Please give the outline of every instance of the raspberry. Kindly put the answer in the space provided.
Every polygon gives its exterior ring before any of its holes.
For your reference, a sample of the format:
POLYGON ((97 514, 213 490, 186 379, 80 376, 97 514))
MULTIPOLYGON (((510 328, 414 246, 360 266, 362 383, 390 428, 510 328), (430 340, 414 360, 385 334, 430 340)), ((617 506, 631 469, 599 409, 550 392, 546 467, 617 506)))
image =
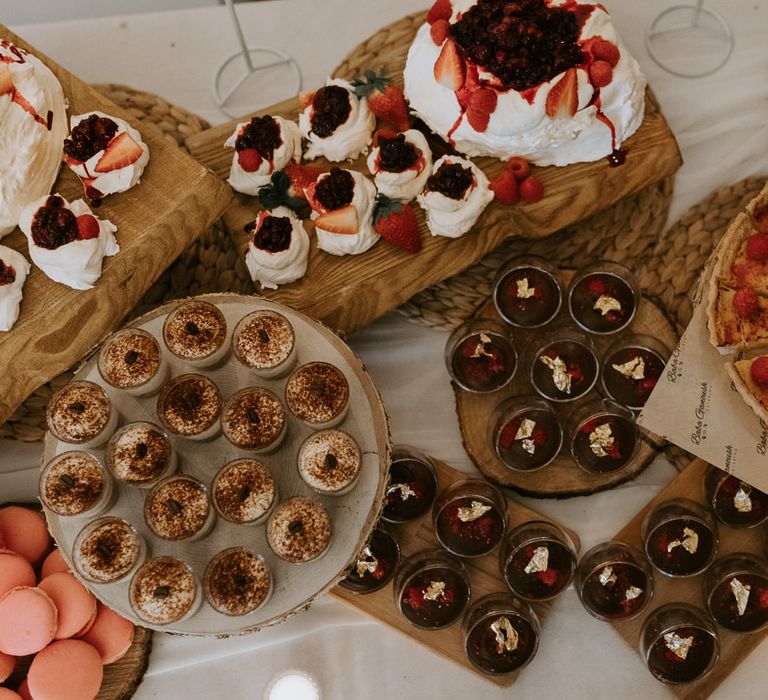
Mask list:
POLYGON ((99 223, 95 217, 89 214, 78 216, 76 220, 78 232, 77 238, 80 240, 87 240, 97 238, 100 232, 99 223))
POLYGON ((601 279, 597 278, 593 278, 587 281, 586 286, 587 291, 591 294, 598 297, 606 293, 606 287, 605 282, 601 279))
POLYGON ((600 40, 595 42, 592 48, 592 53, 595 58, 606 62, 612 67, 616 66, 620 58, 620 52, 617 46, 610 42, 605 40, 600 40))
POLYGON ((595 88, 601 88, 606 86, 612 82, 613 78, 613 69, 607 61, 599 60, 593 63, 589 68, 589 75, 590 81, 595 88))
POLYGON ((598 422, 597 418, 587 422, 581 427, 580 432, 587 434, 591 434, 595 430, 598 425, 599 420, 598 422))
POLYGON ((263 159, 259 153, 255 148, 248 148, 238 152, 237 156, 240 167, 247 172, 256 172, 261 165, 263 159))
POLYGON ((768 233, 758 233, 748 237, 746 244, 746 251, 747 257, 751 260, 762 262, 768 260, 768 233))
POLYGON ((420 609, 424 603, 424 599, 420 589, 414 586, 407 589, 404 602, 410 607, 414 609, 420 609))
POLYGON ((761 356, 754 360, 750 369, 750 374, 753 382, 763 389, 768 389, 768 356, 761 356))
POLYGON ((758 311, 759 305, 759 298, 755 289, 751 288, 745 288, 737 291, 734 296, 732 304, 735 312, 741 318, 747 318, 754 315, 758 311))
POLYGON ((430 27, 430 34, 433 41, 437 46, 441 46, 449 34, 449 22, 445 19, 439 19, 430 27))
POLYGON ((538 576, 541 581, 547 586, 551 586, 557 582, 558 576, 558 572, 554 569, 549 568, 544 571, 538 572, 538 576))
POLYGON ((519 192, 522 199, 528 203, 536 203, 542 199, 544 192, 544 187, 540 180, 533 176, 529 176, 520 182, 519 187, 519 192))
POLYGON ((535 446, 541 446, 545 444, 546 440, 546 434, 543 430, 539 428, 535 428, 532 435, 532 438, 535 446))
POLYGON ((658 381, 657 379, 651 377, 647 377, 640 381, 640 389, 642 393, 650 393, 655 387, 658 381))
POLYGON ((768 608, 768 589, 760 588, 758 595, 758 600, 760 608, 768 608))
POLYGON ((504 169, 513 173, 518 180, 523 180, 528 177, 530 169, 529 163, 524 157, 512 157, 504 163, 504 169))
POLYGON ((513 445, 520 423, 518 420, 514 420, 507 423, 502 429, 499 439, 500 446, 504 449, 508 449, 513 445))

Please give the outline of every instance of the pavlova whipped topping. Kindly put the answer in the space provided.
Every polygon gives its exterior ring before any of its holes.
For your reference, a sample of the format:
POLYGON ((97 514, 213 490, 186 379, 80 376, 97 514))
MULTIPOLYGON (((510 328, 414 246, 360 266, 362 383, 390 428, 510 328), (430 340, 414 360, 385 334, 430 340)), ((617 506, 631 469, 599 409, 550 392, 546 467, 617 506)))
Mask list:
POLYGON ((367 97, 358 98, 351 83, 345 80, 328 78, 326 86, 334 85, 344 88, 349 92, 349 102, 351 110, 345 122, 341 124, 328 136, 320 137, 312 131, 311 116, 313 107, 311 102, 299 116, 299 126, 302 134, 309 142, 305 157, 308 161, 323 155, 328 161, 337 162, 356 157, 366 152, 372 140, 372 133, 375 126, 375 117, 369 108, 367 97))
POLYGON ((73 115, 70 120, 70 128, 74 129, 80 122, 95 114, 100 117, 110 119, 117 124, 117 131, 105 149, 100 150, 83 163, 65 156, 65 160, 71 169, 83 182, 90 197, 94 199, 111 194, 126 191, 138 183, 149 160, 149 147, 142 141, 140 133, 124 120, 98 111, 77 115, 73 115), (127 160, 128 164, 122 165, 127 160))
POLYGON ((0 161, 3 165, 0 181, 0 239, 17 226, 21 210, 30 202, 51 191, 60 168, 63 144, 67 131, 66 102, 61 86, 51 71, 36 57, 4 40, 0 44, 0 161))
MULTIPOLYGON (((236 191, 252 196, 256 196, 261 188, 270 184, 272 172, 283 170, 291 162, 300 162, 302 154, 301 133, 297 124, 276 115, 273 119, 279 125, 281 144, 275 149, 271 160, 263 159, 256 170, 251 172, 245 170, 241 167, 237 151, 233 156, 228 182, 236 191)), ((250 122, 244 122, 238 124, 234 132, 224 144, 229 148, 234 148, 237 140, 250 122)))
POLYGON ((435 174, 443 163, 458 164, 472 171, 473 182, 464 193, 461 199, 451 199, 440 192, 425 190, 418 197, 418 202, 426 213, 428 227, 433 236, 443 236, 456 239, 470 230, 494 196, 487 177, 477 166, 465 159, 451 155, 444 156, 434 163, 431 173, 435 174))
POLYGON ((61 195, 55 194, 63 200, 63 207, 71 211, 75 217, 90 216, 97 222, 99 232, 96 237, 84 239, 77 238, 52 249, 45 248, 36 244, 33 238, 32 231, 35 216, 40 208, 46 205, 49 196, 43 197, 25 207, 20 216, 19 226, 27 237, 31 259, 49 278, 75 289, 83 290, 92 288, 101 275, 103 258, 117 254, 120 248, 113 234, 117 231, 117 227, 109 221, 96 218, 87 204, 82 199, 68 203, 61 195))
POLYGON ((411 144, 421 153, 415 165, 401 172, 393 172, 383 169, 380 162, 381 150, 379 146, 374 146, 367 160, 367 166, 373 176, 378 191, 390 198, 406 201, 412 200, 423 190, 432 168, 432 157, 431 150, 424 135, 420 131, 412 129, 403 132, 406 142, 411 144))
POLYGON ((31 269, 30 265, 24 256, 9 247, 0 245, 0 331, 6 331, 10 330, 18 318, 20 305, 22 298, 22 290, 25 280, 31 269))
POLYGON ((256 220, 245 259, 246 265, 253 280, 259 282, 264 288, 277 289, 279 284, 287 284, 302 278, 306 272, 310 245, 309 238, 303 224, 293 211, 286 207, 277 207, 271 212, 261 211, 256 220), (270 216, 288 219, 292 227, 289 246, 279 252, 271 252, 256 245, 257 235, 263 224, 270 216))
MULTIPOLYGON (((359 226, 357 233, 351 234, 342 234, 326 231, 316 225, 316 232, 319 249, 334 255, 360 254, 371 248, 380 238, 379 234, 375 231, 373 221, 373 214, 375 206, 376 189, 373 183, 366 177, 358 172, 349 170, 354 182, 353 198, 351 204, 357 209, 359 226)), ((317 219, 321 212, 314 210, 311 216, 313 220, 317 219)), ((325 173, 318 178, 318 182, 329 175, 325 173)))
MULTIPOLYGON (((571 163, 596 161, 609 155, 640 127, 644 116, 644 96, 647 82, 636 61, 629 53, 613 25, 610 16, 601 5, 595 5, 582 27, 579 39, 580 45, 594 37, 599 37, 617 46, 621 54, 609 84, 599 89, 599 112, 595 100, 597 90, 592 86, 586 67, 577 67, 577 112, 572 116, 548 116, 546 108, 549 93, 566 73, 561 73, 539 86, 530 100, 512 88, 503 89, 496 77, 480 68, 478 78, 485 84, 499 86, 496 105, 485 131, 480 132, 473 128, 461 108, 455 92, 436 80, 434 68, 443 46, 437 46, 431 37, 428 23, 422 26, 410 48, 404 72, 404 91, 412 110, 436 133, 453 141, 457 150, 470 156, 485 155, 505 159, 514 156, 523 156, 535 164, 564 166, 571 163), (600 112, 607 121, 599 118, 600 112)), ((455 23, 460 15, 477 4, 477 0, 453 0, 451 23, 455 23)), ((551 7, 586 5, 591 4, 578 0, 545 0, 551 7)))

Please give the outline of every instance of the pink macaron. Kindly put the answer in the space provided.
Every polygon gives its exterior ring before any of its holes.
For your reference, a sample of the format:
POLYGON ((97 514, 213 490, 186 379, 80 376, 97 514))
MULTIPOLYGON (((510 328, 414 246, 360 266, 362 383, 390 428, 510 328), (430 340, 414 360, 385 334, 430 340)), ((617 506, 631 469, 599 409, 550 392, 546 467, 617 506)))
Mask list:
POLYGON ((29 689, 34 700, 93 700, 99 693, 103 676, 103 668, 100 655, 92 645, 80 640, 67 639, 53 642, 34 657, 29 669, 28 676, 29 689))
POLYGON ((18 587, 7 592, 0 600, 0 651, 15 656, 22 656, 38 652, 52 641, 56 632, 58 615, 56 607, 50 597, 43 590, 33 587, 18 587))
POLYGON ((4 682, 13 672, 16 664, 16 657, 0 652, 0 683, 4 682))
POLYGON ((32 565, 21 555, 8 549, 0 550, 0 597, 13 588, 24 586, 34 586, 37 580, 32 565))
POLYGON ((56 547, 48 555, 43 562, 41 570, 41 580, 54 573, 67 572, 71 570, 64 560, 58 547, 56 547))
POLYGON ((58 626, 55 636, 57 640, 65 639, 75 636, 86 628, 96 615, 96 599, 70 572, 58 572, 44 578, 39 584, 39 588, 46 592, 54 603, 58 611, 58 626))
POLYGON ((96 647, 101 657, 103 664, 107 665, 120 659, 126 654, 134 639, 134 624, 128 620, 101 603, 99 603, 96 619, 89 632, 80 638, 96 647))
POLYGON ((0 533, 5 542, 5 547, 23 555, 33 566, 41 561, 50 547, 51 539, 43 516, 33 510, 17 506, 7 506, 0 509, 0 533))
POLYGON ((0 700, 23 700, 22 696, 15 692, 7 688, 0 688, 0 700))

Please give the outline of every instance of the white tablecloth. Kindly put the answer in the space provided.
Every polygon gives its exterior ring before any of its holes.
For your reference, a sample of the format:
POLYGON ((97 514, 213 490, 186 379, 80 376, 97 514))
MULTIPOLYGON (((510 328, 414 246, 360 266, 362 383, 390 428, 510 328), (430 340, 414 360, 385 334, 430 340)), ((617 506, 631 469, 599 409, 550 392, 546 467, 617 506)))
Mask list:
MULTIPOLYGON (((329 598, 280 626, 245 637, 226 640, 182 638, 156 634, 149 668, 136 698, 260 698, 270 677, 284 669, 301 668, 315 677, 326 698, 419 699, 509 698, 615 698, 645 700, 672 696, 649 676, 638 657, 609 626, 595 621, 583 611, 572 589, 556 600, 545 622, 539 655, 511 690, 502 690, 329 598)), ((683 150, 685 164, 678 175, 671 216, 673 220, 715 188, 768 171, 768 2, 764 0, 709 0, 708 4, 727 13, 736 34, 736 48, 728 66, 709 78, 685 81, 665 73, 649 59, 642 36, 651 19, 671 2, 616 0, 608 3, 624 39, 643 67, 683 150)), ((87 81, 123 83, 158 94, 216 123, 225 120, 210 98, 209 87, 214 67, 237 47, 224 7, 15 27, 15 31, 87 81)), ((442 356, 445 334, 413 325, 393 313, 351 338, 351 345, 362 356, 383 394, 395 441, 411 443, 463 470, 473 470, 462 446, 442 356)), ((238 6, 249 42, 282 48, 299 60, 307 86, 317 86, 353 46, 381 26, 425 5, 404 0, 321 0, 279 0, 238 6)), ((584 549, 610 537, 675 474, 671 466, 661 457, 639 479, 607 493, 564 501, 533 501, 532 505, 568 524, 580 534, 584 549)), ((0 500, 34 497, 39 447, 0 442, 0 500)), ((717 691, 714 698, 762 699, 768 695, 768 644, 763 643, 717 691)))

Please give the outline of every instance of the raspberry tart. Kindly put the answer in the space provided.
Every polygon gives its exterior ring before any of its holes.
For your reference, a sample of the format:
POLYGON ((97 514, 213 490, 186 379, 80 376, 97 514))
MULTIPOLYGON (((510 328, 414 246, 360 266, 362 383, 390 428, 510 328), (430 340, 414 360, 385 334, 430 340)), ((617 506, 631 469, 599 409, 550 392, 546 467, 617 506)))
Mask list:
POLYGON ((293 211, 286 207, 278 207, 271 211, 261 211, 253 222, 246 225, 245 229, 249 236, 249 246, 245 258, 246 265, 253 281, 268 289, 277 289, 279 285, 288 284, 302 278, 306 274, 310 245, 309 238, 302 222, 293 211))
POLYGON ((31 269, 30 265, 24 256, 10 248, 0 245, 0 331, 7 331, 11 329, 17 320, 23 293, 22 291, 25 280, 31 269))
POLYGON ((118 228, 109 221, 95 217, 83 199, 69 202, 58 194, 43 197, 31 203, 21 212, 19 226, 27 238, 31 259, 50 279, 78 290, 91 289, 102 274, 102 265, 104 257, 116 255, 121 250, 114 236, 118 228))
POLYGON ((432 164, 432 154, 426 139, 422 133, 414 128, 401 133, 389 132, 380 129, 374 136, 373 148, 367 159, 368 170, 374 177, 374 182, 378 191, 390 198, 405 201, 411 201, 422 191, 431 172, 432 164))
POLYGON ((70 168, 82 181, 86 195, 95 205, 106 195, 126 191, 138 183, 149 160, 149 150, 142 140, 138 131, 122 119, 96 111, 70 117, 71 133, 64 143, 64 160, 70 168))
POLYGON ((231 136, 225 143, 226 147, 235 149, 228 182, 236 191, 249 195, 257 195, 260 189, 270 183, 272 173, 282 170, 291 162, 300 162, 302 153, 301 142, 301 134, 296 123, 277 116, 252 117, 249 122, 239 123, 231 136))
POLYGON ((371 140, 376 121, 374 114, 369 110, 367 97, 358 97, 352 84, 344 79, 328 79, 326 85, 310 95, 305 96, 306 107, 299 117, 299 127, 303 136, 309 143, 305 156, 308 161, 322 156, 333 163, 354 158, 366 152, 371 140))
POLYGON ((488 179, 480 169, 468 160, 455 156, 444 156, 434 163, 424 191, 418 196, 418 202, 426 213, 427 225, 432 235, 457 238, 468 232, 494 197, 488 179))
POLYGON ((315 225, 319 249, 334 255, 360 254, 371 248, 379 239, 379 235, 374 228, 373 216, 376 199, 376 189, 373 183, 360 173, 335 167, 328 173, 323 174, 304 191, 313 210, 311 216, 315 225))
POLYGON ((646 79, 620 39, 604 6, 575 0, 438 0, 430 11, 427 23, 420 28, 410 49, 404 71, 405 93, 413 112, 435 132, 461 152, 471 156, 490 156, 503 159, 519 155, 538 165, 559 165, 598 160, 612 154, 643 122, 646 79))

